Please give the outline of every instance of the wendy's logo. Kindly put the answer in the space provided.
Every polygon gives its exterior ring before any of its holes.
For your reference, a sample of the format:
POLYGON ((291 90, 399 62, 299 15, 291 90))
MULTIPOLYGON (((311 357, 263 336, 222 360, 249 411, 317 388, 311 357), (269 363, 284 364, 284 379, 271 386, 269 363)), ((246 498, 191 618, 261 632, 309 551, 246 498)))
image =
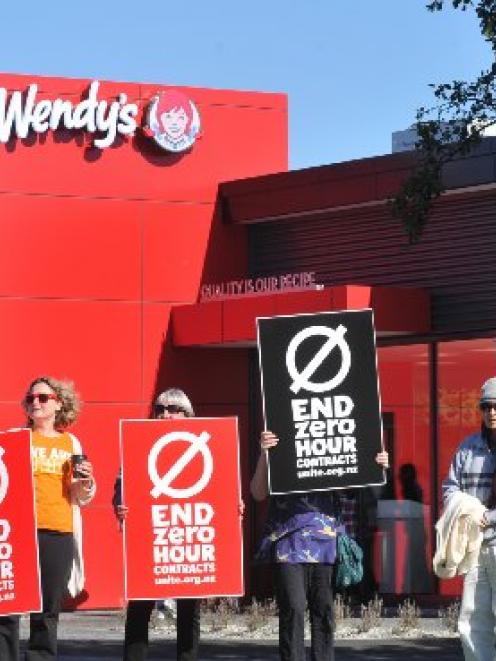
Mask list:
POLYGON ((167 151, 178 153, 188 150, 194 143, 200 131, 200 118, 197 108, 187 96, 176 90, 170 90, 158 94, 152 99, 148 108, 146 134, 153 138, 158 145, 167 151))

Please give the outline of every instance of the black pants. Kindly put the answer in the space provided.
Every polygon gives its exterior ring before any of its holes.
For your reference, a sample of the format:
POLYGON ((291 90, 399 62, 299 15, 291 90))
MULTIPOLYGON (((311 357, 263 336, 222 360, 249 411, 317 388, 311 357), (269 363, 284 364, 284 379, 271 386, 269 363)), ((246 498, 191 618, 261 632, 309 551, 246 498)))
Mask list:
MULTIPOLYGON (((67 590, 67 586, 71 571, 74 553, 74 543, 72 534, 39 530, 38 535, 40 574, 42 597, 42 613, 30 613, 30 637, 26 654, 26 661, 48 661, 57 658, 57 632, 58 620, 62 599, 67 590)), ((0 661, 19 661, 19 618, 15 616, 0 617, 0 661)))
POLYGON ((276 577, 277 599, 279 611, 279 651, 281 661, 304 661, 306 657, 304 643, 304 627, 306 604, 309 608, 311 632, 311 661, 333 661, 334 657, 333 643, 334 625, 333 618, 332 565, 320 564, 300 564, 276 563, 276 577))
POLYGON ((19 616, 12 615, 14 616, 0 616, 0 659, 3 661, 19 661, 19 616))
MULTIPOLYGON (((148 627, 151 613, 154 605, 154 601, 133 601, 128 604, 125 629, 124 653, 123 657, 124 661, 143 661, 147 658, 148 644, 148 627)), ((176 652, 178 661, 196 661, 198 652, 200 633, 200 599, 177 599, 177 637, 176 652)))

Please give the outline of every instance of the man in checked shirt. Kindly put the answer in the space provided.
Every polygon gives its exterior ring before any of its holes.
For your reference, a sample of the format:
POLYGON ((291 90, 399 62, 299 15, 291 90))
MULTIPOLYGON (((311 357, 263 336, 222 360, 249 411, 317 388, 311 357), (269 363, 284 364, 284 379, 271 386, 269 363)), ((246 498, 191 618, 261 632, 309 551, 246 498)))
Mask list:
MULTIPOLYGON (((496 657, 495 639, 496 616, 496 509, 487 509, 479 522, 484 534, 478 564, 465 575, 462 602, 458 625, 459 632, 466 661, 493 661, 496 657)), ((482 386, 479 406, 481 415, 481 430, 463 439, 452 460, 448 475, 442 484, 443 500, 445 505, 454 494, 461 491, 477 498, 486 506, 492 507, 493 478, 496 468, 496 376, 487 380, 482 386)))

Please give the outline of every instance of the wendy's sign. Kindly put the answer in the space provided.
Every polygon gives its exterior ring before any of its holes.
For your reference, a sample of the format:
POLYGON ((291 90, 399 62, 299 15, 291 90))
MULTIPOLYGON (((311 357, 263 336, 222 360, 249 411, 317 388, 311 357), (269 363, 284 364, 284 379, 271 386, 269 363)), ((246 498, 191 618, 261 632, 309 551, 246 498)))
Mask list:
POLYGON ((258 319, 258 340, 263 392, 265 427, 279 437, 279 444, 269 452, 269 486, 271 494, 301 492, 353 487, 384 483, 384 471, 375 461, 375 456, 382 448, 382 433, 375 348, 375 336, 371 309, 331 313, 307 314, 258 319))
POLYGON ((101 149, 111 146, 118 135, 132 135, 136 129, 137 104, 127 102, 127 95, 122 93, 112 102, 98 99, 99 81, 93 81, 90 86, 87 97, 75 105, 71 101, 59 99, 51 100, 45 99, 37 100, 38 85, 33 83, 28 88, 26 93, 14 91, 8 100, 6 88, 0 88, 0 142, 5 143, 13 136, 25 139, 30 131, 40 134, 60 128, 85 130, 91 133, 98 133, 94 140, 94 145, 101 149))
MULTIPOLYGON (((7 88, 0 87, 0 143, 7 143, 13 136, 24 140, 30 132, 41 134, 63 128, 70 130, 83 130, 94 135, 93 142, 94 146, 102 150, 113 145, 118 136, 133 136, 138 127, 138 117, 141 109, 137 103, 129 103, 126 93, 120 93, 111 100, 99 99, 99 81, 93 81, 90 85, 86 97, 77 103, 59 98, 52 100, 38 97, 38 87, 36 83, 30 84, 26 91, 15 90, 9 95, 7 88)), ((169 90, 158 93, 148 104, 147 125, 143 128, 145 135, 149 136, 162 148, 170 152, 178 153, 188 150, 197 139, 200 129, 200 116, 194 103, 179 90, 169 90)))
POLYGON ((41 602, 37 540, 31 455, 31 432, 27 429, 0 432, 0 615, 15 614, 41 611, 41 602))
POLYGON ((129 510, 124 529, 125 555, 125 599, 152 599, 217 596, 238 596, 243 594, 241 521, 239 512, 240 490, 237 418, 187 418, 171 420, 121 420, 122 497, 129 510))

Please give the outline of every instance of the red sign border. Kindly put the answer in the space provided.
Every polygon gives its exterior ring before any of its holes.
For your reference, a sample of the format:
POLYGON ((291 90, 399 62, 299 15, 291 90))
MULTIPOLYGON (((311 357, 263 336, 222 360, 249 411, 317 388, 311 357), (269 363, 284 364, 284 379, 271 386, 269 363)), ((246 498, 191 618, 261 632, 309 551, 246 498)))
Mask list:
MULTIPOLYGON (((205 599, 223 597, 243 597, 245 593, 244 570, 244 542, 242 517, 239 518, 240 536, 240 560, 241 574, 240 578, 241 588, 241 592, 237 593, 217 593, 195 597, 185 597, 181 595, 177 597, 170 596, 166 598, 179 599, 187 599, 194 598, 205 599)), ((124 504, 124 477, 123 460, 122 431, 123 423, 132 422, 140 422, 157 423, 159 420, 151 418, 145 419, 119 419, 119 454, 121 470, 121 485, 122 501, 124 504)), ((126 539, 123 527, 122 534, 123 568, 124 576, 124 598, 126 602, 130 601, 127 592, 127 574, 126 551, 126 539)), ((230 419, 235 421, 236 434, 239 441, 239 423, 238 416, 224 416, 222 417, 195 417, 194 419, 199 421, 206 420, 230 419)), ((237 459, 236 464, 239 492, 239 500, 242 496, 241 485, 240 454, 240 445, 238 441, 236 451, 237 459)), ((132 601, 157 601, 156 596, 148 597, 132 598, 132 601)))
POLYGON ((29 454, 30 476, 31 490, 33 501, 34 527, 34 545, 36 550, 38 585, 38 598, 39 608, 12 612, 3 614, 2 617, 14 615, 14 616, 32 613, 41 613, 43 608, 41 586, 41 576, 39 558, 39 550, 37 530, 37 520, 36 501, 34 477, 33 473, 32 450, 32 429, 28 427, 19 427, 0 431, 0 439, 3 434, 15 432, 28 431, 29 433, 29 454))

